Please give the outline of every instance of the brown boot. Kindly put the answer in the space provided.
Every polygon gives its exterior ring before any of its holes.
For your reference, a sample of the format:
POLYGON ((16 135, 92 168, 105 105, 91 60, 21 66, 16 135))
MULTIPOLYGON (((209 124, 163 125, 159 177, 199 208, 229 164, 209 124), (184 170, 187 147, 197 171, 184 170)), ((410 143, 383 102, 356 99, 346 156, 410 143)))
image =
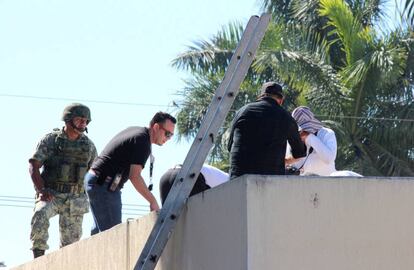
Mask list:
POLYGON ((37 249, 33 249, 33 254, 35 259, 36 258, 42 256, 45 254, 45 250, 37 249))

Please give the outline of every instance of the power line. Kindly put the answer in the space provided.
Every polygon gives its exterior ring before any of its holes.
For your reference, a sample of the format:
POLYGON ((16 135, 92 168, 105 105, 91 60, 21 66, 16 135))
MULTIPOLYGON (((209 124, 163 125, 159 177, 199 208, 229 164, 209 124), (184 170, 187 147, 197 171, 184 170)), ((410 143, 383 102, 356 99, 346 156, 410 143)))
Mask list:
POLYGON ((3 201, 16 202, 26 203, 30 203, 35 200, 30 201, 26 201, 18 199, 1 199, 0 197, 0 201, 3 201))
MULTIPOLYGON (((140 217, 146 214, 150 212, 148 210, 132 209, 122 209, 122 214, 125 215, 132 216, 136 216, 140 217), (131 211, 138 211, 136 212, 124 212, 124 210, 131 211)), ((0 207, 13 207, 24 208, 28 208, 32 209, 34 208, 33 204, 32 206, 24 205, 8 204, 4 204, 0 203, 0 207)))
POLYGON ((22 95, 8 94, 0 93, 0 96, 6 97, 19 98, 39 99, 46 100, 50 100, 69 101, 73 101, 88 102, 95 103, 110 104, 119 105, 140 106, 161 107, 177 107, 177 105, 154 104, 142 103, 123 102, 111 101, 100 100, 86 99, 71 98, 67 98, 61 97, 63 98, 54 97, 42 96, 22 95))
POLYGON ((143 214, 138 214, 134 213, 122 212, 123 215, 130 216, 136 216, 141 217, 145 215, 143 214))
MULTIPOLYGON (((24 203, 28 203, 33 204, 35 200, 35 199, 30 197, 14 196, 0 195, 0 202, 7 202, 24 203)), ((148 206, 149 205, 137 204, 123 204, 123 206, 129 206, 129 208, 123 208, 126 209, 134 211, 145 211, 141 209, 143 208, 147 208, 148 206)), ((30 206, 31 208, 33 207, 31 206, 30 206)))
POLYGON ((29 206, 19 205, 3 204, 0 204, 0 206, 13 207, 29 208, 33 208, 33 206, 29 206))
POLYGON ((414 119, 395 118, 388 118, 370 117, 366 117, 348 116, 344 116, 326 115, 314 115, 318 117, 334 118, 353 119, 363 119, 367 120, 386 121, 391 121, 414 122, 414 119))
POLYGON ((12 196, 0 195, 0 199, 1 197, 6 198, 10 198, 21 199, 34 200, 34 198, 32 197, 26 197, 16 196, 12 196))
POLYGON ((148 205, 133 204, 124 204, 124 203, 121 205, 126 206, 136 206, 143 207, 147 207, 148 205))
POLYGON ((147 212, 147 210, 145 209, 141 209, 127 208, 121 208, 124 210, 132 211, 143 212, 147 212))
MULTIPOLYGON (((41 99, 46 100, 74 101, 87 102, 95 103, 110 104, 118 105, 139 106, 158 107, 162 107, 179 108, 179 105, 172 101, 172 105, 158 104, 141 103, 123 102, 112 101, 98 100, 87 99, 65 98, 51 97, 43 96, 21 95, 10 94, 0 93, 0 96, 6 97, 21 98, 41 99)), ((394 118, 389 118, 367 117, 350 116, 342 115, 314 115, 320 117, 332 118, 347 119, 362 119, 380 121, 393 121, 410 122, 414 122, 414 119, 394 118)), ((233 112, 236 110, 229 110, 233 112)))

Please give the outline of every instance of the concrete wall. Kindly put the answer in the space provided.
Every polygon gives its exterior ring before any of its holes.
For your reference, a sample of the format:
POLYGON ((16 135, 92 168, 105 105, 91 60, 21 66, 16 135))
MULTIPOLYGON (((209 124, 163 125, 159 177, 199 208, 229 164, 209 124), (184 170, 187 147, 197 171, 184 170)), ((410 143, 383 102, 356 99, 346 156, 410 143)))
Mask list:
POLYGON ((319 270, 330 269, 341 270, 358 269, 365 270, 414 269, 414 179, 343 179, 310 178, 306 180, 278 180, 260 177, 248 181, 247 193, 249 269, 298 269, 319 270))
MULTIPOLYGON (((310 270, 373 269, 377 270, 386 269, 414 269, 414 179, 365 178, 361 179, 344 178, 244 176, 236 180, 195 196, 190 199, 162 256, 156 269, 161 270, 184 270, 223 269, 227 270, 262 269, 305 269, 310 270)), ((155 221, 157 215, 151 214, 143 218, 122 224, 110 230, 79 242, 15 268, 19 270, 46 269, 133 269, 137 259, 155 221)))

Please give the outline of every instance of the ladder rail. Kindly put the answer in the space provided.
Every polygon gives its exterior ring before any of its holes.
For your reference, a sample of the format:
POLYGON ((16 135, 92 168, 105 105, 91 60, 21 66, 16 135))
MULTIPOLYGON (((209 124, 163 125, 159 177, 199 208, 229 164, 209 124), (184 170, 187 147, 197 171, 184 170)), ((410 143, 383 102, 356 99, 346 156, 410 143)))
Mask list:
MULTIPOLYGON (((211 129, 211 120, 209 119, 214 119, 217 113, 217 108, 223 107, 222 103, 226 100, 223 97, 231 82, 231 80, 234 76, 234 71, 241 62, 235 59, 238 57, 232 57, 230 64, 229 69, 232 75, 227 77, 227 71, 222 83, 217 90, 215 95, 206 113, 203 123, 208 123, 205 125, 202 124, 198 132, 186 158, 180 171, 175 180, 185 178, 191 174, 187 172, 196 165, 201 165, 200 170, 205 158, 201 162, 201 164, 194 164, 194 160, 193 155, 189 154, 192 152, 196 152, 197 155, 200 152, 202 147, 206 144, 213 145, 213 141, 210 142, 206 137, 209 136, 207 130, 211 129), (217 100, 220 102, 213 102, 217 100), (197 140, 201 142, 199 144, 197 140)), ((163 208, 166 206, 173 206, 173 204, 168 204, 169 198, 175 198, 177 197, 176 193, 182 194, 181 190, 175 188, 179 182, 174 181, 173 187, 170 191, 163 208)), ((251 35, 254 29, 250 23, 250 27, 246 27, 245 35, 251 35)), ((246 50, 247 44, 241 44, 239 51, 243 52, 246 50)), ((258 20, 258 17, 252 17, 251 20, 258 20)), ((208 148, 203 148, 209 151, 210 147, 208 148)), ((234 55, 237 55, 237 49, 234 55)), ((193 188, 191 186, 190 190, 193 188)), ((231 105, 227 107, 231 107, 231 105)), ((220 125, 223 123, 219 123, 220 125)))
POLYGON ((176 177, 164 204, 160 211, 159 215, 137 262, 134 269, 147 270, 154 269, 181 213, 199 174, 202 166, 214 142, 217 133, 233 103, 235 98, 251 64, 256 51, 263 37, 271 18, 270 14, 262 14, 261 18, 257 16, 252 16, 249 21, 244 32, 241 40, 232 57, 229 65, 222 82, 216 91, 214 96, 204 117, 199 130, 187 155, 180 171, 176 177))

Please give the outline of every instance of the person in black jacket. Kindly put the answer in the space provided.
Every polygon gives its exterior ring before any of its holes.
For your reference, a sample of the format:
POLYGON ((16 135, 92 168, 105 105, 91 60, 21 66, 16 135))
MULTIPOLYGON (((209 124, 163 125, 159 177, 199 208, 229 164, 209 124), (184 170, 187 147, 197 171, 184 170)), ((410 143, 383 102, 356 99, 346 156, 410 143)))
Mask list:
POLYGON ((287 111, 281 107, 284 99, 282 88, 280 85, 274 82, 268 82, 263 84, 261 94, 256 102, 251 103, 244 106, 237 112, 232 122, 228 148, 230 152, 230 180, 245 174, 285 175, 285 159, 287 140, 291 146, 293 157, 297 158, 306 156, 306 146, 301 140, 298 131, 298 127, 295 121, 287 111))

